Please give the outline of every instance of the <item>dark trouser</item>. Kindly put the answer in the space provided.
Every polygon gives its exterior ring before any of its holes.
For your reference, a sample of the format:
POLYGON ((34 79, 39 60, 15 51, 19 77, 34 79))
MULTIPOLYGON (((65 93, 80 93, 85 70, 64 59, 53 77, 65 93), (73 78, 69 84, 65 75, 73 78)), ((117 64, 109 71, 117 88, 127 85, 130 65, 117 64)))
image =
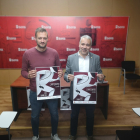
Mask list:
MULTIPOLYGON (((84 107, 85 105, 86 113, 86 126, 87 134, 88 136, 92 136, 93 134, 94 117, 95 104, 85 104, 84 107)), ((70 131, 72 136, 76 136, 78 123, 78 117, 81 105, 79 104, 73 104, 73 101, 71 101, 71 105, 72 111, 71 116, 70 131)))
POLYGON ((34 136, 38 136, 39 132, 38 133, 39 125, 39 116, 43 102, 45 101, 48 106, 51 116, 52 133, 52 135, 53 135, 57 133, 58 119, 58 99, 54 99, 42 100, 37 100, 37 97, 36 92, 31 91, 30 94, 30 101, 32 110, 31 117, 31 121, 33 133, 34 136))

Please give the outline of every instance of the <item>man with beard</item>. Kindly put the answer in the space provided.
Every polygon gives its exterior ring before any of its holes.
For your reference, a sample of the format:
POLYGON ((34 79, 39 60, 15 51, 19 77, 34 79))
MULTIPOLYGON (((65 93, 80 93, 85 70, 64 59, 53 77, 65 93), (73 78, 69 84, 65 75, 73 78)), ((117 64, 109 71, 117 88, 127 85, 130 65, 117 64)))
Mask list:
MULTIPOLYGON (((23 56, 22 63, 22 68, 21 73, 24 78, 30 79, 30 90, 31 88, 30 97, 30 101, 32 110, 31 117, 31 122, 32 126, 33 134, 32 140, 39 140, 39 131, 38 133, 39 125, 39 116, 43 102, 45 101, 48 106, 51 116, 51 120, 52 130, 51 139, 54 140, 60 140, 60 139, 57 134, 58 118, 58 107, 57 109, 58 103, 58 99, 39 100, 37 100, 36 87, 36 72, 35 67, 45 67, 60 66, 59 56, 58 55, 57 51, 51 48, 47 47, 46 47, 48 39, 48 34, 45 28, 37 28, 35 32, 35 41, 36 39, 37 46, 30 49, 25 52, 23 56)), ((58 76, 61 77, 63 76, 62 70, 58 70, 58 76)))

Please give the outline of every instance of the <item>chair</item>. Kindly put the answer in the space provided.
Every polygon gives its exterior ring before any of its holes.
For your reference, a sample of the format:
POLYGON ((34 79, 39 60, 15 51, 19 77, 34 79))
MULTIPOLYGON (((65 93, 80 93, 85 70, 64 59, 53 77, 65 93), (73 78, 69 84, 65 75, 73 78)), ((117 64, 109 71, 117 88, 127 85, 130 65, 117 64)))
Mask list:
POLYGON ((116 140, 117 140, 118 137, 119 139, 120 140, 140 140, 140 126, 133 126, 132 130, 116 130, 116 140))
POLYGON ((122 66, 120 76, 119 82, 118 86, 120 86, 120 82, 122 74, 124 77, 124 95, 125 93, 125 81, 126 79, 135 80, 140 79, 140 76, 136 74, 135 73, 135 61, 122 61, 122 66))

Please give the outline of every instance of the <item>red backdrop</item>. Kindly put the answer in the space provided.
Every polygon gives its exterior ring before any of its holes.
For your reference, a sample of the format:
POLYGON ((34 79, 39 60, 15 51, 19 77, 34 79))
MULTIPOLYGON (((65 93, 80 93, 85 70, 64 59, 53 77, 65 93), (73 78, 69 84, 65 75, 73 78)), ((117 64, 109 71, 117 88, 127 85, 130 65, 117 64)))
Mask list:
POLYGON ((129 17, 17 17, 1 16, 0 19, 0 68, 21 68, 22 64, 22 57, 24 52, 28 49, 37 45, 34 39, 35 33, 36 28, 41 27, 46 28, 47 32, 48 30, 49 40, 47 46, 48 46, 57 50, 60 58, 61 66, 65 68, 67 60, 68 55, 78 52, 79 46, 80 35, 81 36, 86 34, 91 36, 93 41, 92 46, 91 52, 92 52, 100 56, 101 67, 121 67, 121 61, 123 61, 125 56, 125 52, 127 32, 129 17))

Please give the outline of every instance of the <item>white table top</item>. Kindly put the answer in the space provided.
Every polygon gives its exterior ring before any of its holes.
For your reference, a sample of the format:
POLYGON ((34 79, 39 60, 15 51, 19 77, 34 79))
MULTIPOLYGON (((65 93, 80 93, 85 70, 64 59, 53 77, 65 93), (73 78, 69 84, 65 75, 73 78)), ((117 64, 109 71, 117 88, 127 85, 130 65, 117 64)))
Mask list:
POLYGON ((18 112, 12 111, 3 111, 0 116, 0 128, 9 128, 9 127, 13 121, 17 113, 18 112))
POLYGON ((140 116, 140 107, 138 108, 132 108, 135 113, 139 116, 140 116))

